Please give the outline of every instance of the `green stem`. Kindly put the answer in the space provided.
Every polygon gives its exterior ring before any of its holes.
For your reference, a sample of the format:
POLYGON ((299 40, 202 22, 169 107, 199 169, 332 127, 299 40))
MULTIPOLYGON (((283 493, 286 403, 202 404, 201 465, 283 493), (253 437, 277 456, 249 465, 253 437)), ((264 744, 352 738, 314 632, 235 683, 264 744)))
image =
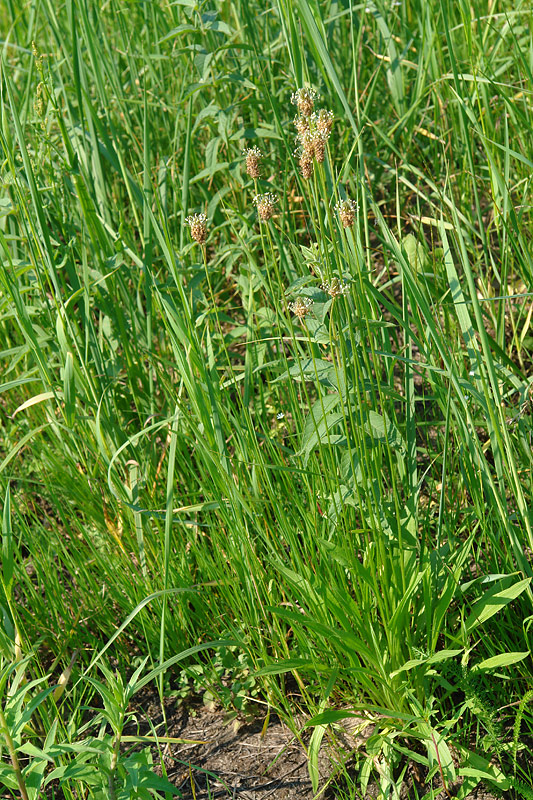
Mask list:
MULTIPOLYGON (((222 349, 226 358, 229 373, 236 386, 236 381, 230 358, 229 352, 227 348, 223 331, 220 322, 218 310, 209 273, 207 258, 207 250, 205 245, 202 246, 204 269, 207 281, 211 303, 214 313, 216 326, 220 339, 222 349)), ((237 392, 237 396, 241 401, 241 396, 237 392)))
MULTIPOLYGON (((110 800, 116 800, 116 795, 114 783, 115 775, 120 753, 121 733, 117 732, 113 748, 113 753, 110 766, 110 772, 108 780, 108 785, 110 800)), ((122 730, 122 725, 124 721, 124 717, 122 716, 120 731, 122 730)))
POLYGON ((20 793, 22 800, 29 800, 29 798, 18 759, 15 746, 7 725, 6 719, 2 709, 0 707, 0 733, 4 738, 9 752, 12 765, 19 788, 20 793))

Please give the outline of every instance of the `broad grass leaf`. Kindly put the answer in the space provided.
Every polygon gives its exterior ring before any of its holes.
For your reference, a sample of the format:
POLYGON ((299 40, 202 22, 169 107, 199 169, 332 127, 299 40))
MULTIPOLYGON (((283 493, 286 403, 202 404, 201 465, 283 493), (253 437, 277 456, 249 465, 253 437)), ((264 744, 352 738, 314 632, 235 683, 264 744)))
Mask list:
MULTIPOLYGON (((42 690, 25 705, 23 711, 20 705, 10 732, 14 740, 18 734, 30 721, 36 708, 55 690, 55 685, 42 690)), ((29 687, 36 683, 41 683, 47 678, 46 677, 31 682, 25 686, 20 690, 23 700, 29 687)))
POLYGON ((257 139, 265 140, 272 139, 280 140, 282 138, 278 131, 274 127, 264 124, 259 127, 250 127, 246 128, 241 126, 229 137, 230 141, 239 141, 243 139, 247 140, 250 139, 254 140, 257 139))
POLYGON ((402 246, 405 251, 410 264, 415 273, 424 268, 427 261, 423 245, 416 238, 413 234, 409 234, 402 239, 402 246))
POLYGON ((339 394, 331 394, 321 398, 315 403, 306 420, 302 437, 302 447, 298 454, 304 456, 304 465, 306 465, 312 451, 326 438, 329 431, 337 424, 342 421, 344 417, 342 413, 333 411, 339 403, 341 399, 339 394))
POLYGON ((17 790, 19 789, 19 785, 14 775, 13 769, 10 764, 9 766, 5 765, 6 766, 0 766, 0 782, 4 783, 5 788, 10 789, 17 790))
POLYGON ((369 431, 374 440, 384 443, 388 443, 392 449, 398 450, 402 454, 406 454, 406 445, 398 429, 390 420, 386 415, 381 415, 374 411, 368 412, 368 425, 369 431))
POLYGON ((295 670, 301 670, 306 668, 310 668, 314 670, 318 670, 325 671, 331 668, 326 665, 318 663, 310 659, 298 658, 281 661, 277 663, 269 664, 262 668, 254 674, 257 676, 278 675, 286 673, 295 670))
POLYGON ((63 380, 63 389, 65 404, 65 414, 68 426, 72 427, 75 419, 76 391, 74 365, 73 356, 71 352, 67 352, 64 369, 63 380))
POLYGON ((308 754, 308 770, 312 785, 313 793, 316 794, 319 786, 319 774, 318 759, 322 740, 326 731, 326 725, 317 725, 313 731, 309 745, 308 754))
POLYGON ((432 649, 436 648, 438 638, 440 634, 442 625, 456 591, 457 583, 456 577, 452 574, 447 577, 443 588, 442 593, 434 610, 432 621, 432 649))
POLYGON ((235 31, 229 27, 226 23, 217 19, 213 19, 205 22, 205 29, 212 30, 219 33, 229 36, 235 35, 235 31))
POLYGON ((195 32, 196 28, 192 25, 188 24, 182 24, 173 29, 158 41, 158 44, 162 44, 170 39, 175 37, 182 33, 195 32))
POLYGON ((39 377, 24 377, 26 378, 21 378, 1 384, 0 385, 0 393, 11 390, 12 389, 17 388, 26 383, 39 381, 39 377))
POLYGON ((457 316, 470 360, 471 366, 474 375, 478 380, 478 366, 477 362, 478 354, 478 346, 472 321, 468 310, 468 306, 463 292, 462 287, 453 258, 452 251, 448 242, 445 228, 441 224, 439 228, 442 237, 444 250, 444 263, 446 270, 449 287, 457 316))
POLYGON ((11 589, 13 580, 14 566, 14 546, 11 523, 10 483, 8 483, 6 489, 2 519, 2 585, 6 598, 9 602, 11 598, 11 589))
POLYGON ((333 366, 330 362, 320 359, 307 359, 301 360, 290 368, 288 372, 281 376, 278 380, 289 375, 295 380, 308 379, 317 380, 321 383, 333 387, 335 383, 335 371, 333 366))
POLYGON ((530 651, 503 653, 486 659, 472 667, 472 671, 486 670, 505 667, 523 660, 530 655, 530 651))
POLYGON ((481 780, 487 780, 496 785, 501 791, 508 791, 511 787, 511 782, 505 775, 500 768, 484 757, 469 751, 463 754, 464 762, 467 765, 459 768, 459 777, 472 777, 481 780))
POLYGON ((183 660, 187 660, 191 656, 210 648, 216 649, 217 648, 236 646, 239 644, 236 640, 225 639, 227 640, 220 640, 210 641, 187 649, 168 659, 152 670, 139 681, 134 688, 134 691, 137 692, 161 674, 163 674, 175 664, 183 660))
POLYGON ((456 778, 455 766, 451 752, 447 744, 443 733, 440 733, 426 722, 421 722, 418 726, 419 731, 424 737, 427 750, 430 767, 437 767, 441 770, 447 782, 454 782, 456 778))
POLYGON ((285 296, 291 296, 310 283, 314 281, 314 277, 310 274, 297 278, 296 280, 292 281, 285 291, 285 296))
POLYGON ((85 756, 82 756, 81 762, 76 760, 65 766, 58 767, 48 774, 44 783, 45 788, 51 781, 58 780, 64 782, 68 780, 76 780, 85 783, 89 785, 98 786, 102 780, 101 771, 98 767, 85 763, 85 756))
POLYGON ((509 603, 520 595, 530 584, 532 578, 527 578, 502 591, 497 591, 493 590, 484 594, 480 600, 475 605, 465 624, 466 632, 469 634, 479 626, 489 619, 509 603))
POLYGON ((463 593, 467 591, 471 586, 478 584, 486 584, 491 583, 495 581, 500 581, 503 579, 510 577, 508 573, 495 573, 490 575, 481 576, 460 584, 460 588, 463 593))
POLYGON ((342 455, 340 467, 340 477, 343 483, 349 485, 360 484, 363 478, 363 470, 360 456, 356 449, 347 450, 342 455))
POLYGON ((464 651, 460 649, 456 649, 452 650, 442 650, 427 658, 422 658, 410 660, 398 669, 391 673, 391 678, 405 671, 409 671, 412 669, 422 665, 432 665, 455 657, 464 651))
POLYGON ((52 391, 46 391, 38 394, 31 398, 30 398, 23 403, 14 411, 12 416, 14 417, 20 412, 32 406, 37 404, 51 399, 55 397, 56 393, 52 391))
POLYGON ((360 714, 355 713, 342 709, 329 709, 313 717, 304 724, 304 728, 333 724, 341 720, 354 717, 360 719, 360 714))

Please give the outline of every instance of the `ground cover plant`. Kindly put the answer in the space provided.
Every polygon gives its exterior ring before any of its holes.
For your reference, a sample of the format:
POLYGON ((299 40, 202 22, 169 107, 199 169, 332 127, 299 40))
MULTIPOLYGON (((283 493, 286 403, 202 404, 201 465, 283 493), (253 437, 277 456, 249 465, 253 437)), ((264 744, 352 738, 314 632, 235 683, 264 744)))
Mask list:
POLYGON ((531 509, 532 382, 532 45, 530 4, 500 0, 410 0, 377 2, 278 0, 271 8, 255 2, 96 3, 92 0, 38 1, 22 6, 2 0, 0 243, 0 495, 3 501, 0 595, 0 778, 8 797, 170 797, 180 792, 166 777, 161 747, 180 747, 161 724, 143 736, 130 733, 135 696, 154 684, 161 699, 199 694, 231 715, 281 716, 307 751, 314 791, 322 792, 316 765, 321 747, 348 721, 362 734, 358 746, 334 749, 331 783, 338 797, 365 797, 372 782, 382 797, 465 797, 481 782, 510 798, 533 796, 530 763, 533 684, 531 655, 533 520, 531 509))

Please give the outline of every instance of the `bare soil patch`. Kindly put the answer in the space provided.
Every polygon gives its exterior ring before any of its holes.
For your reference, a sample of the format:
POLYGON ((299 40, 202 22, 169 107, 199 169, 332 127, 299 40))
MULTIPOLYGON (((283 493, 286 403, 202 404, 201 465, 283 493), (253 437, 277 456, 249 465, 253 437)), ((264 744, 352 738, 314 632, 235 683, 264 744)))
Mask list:
MULTIPOLYGON (((271 717, 265 729, 263 719, 237 725, 232 721, 228 722, 225 711, 209 711, 198 702, 177 707, 170 702, 166 710, 167 736, 201 741, 201 743, 184 743, 167 745, 163 752, 164 763, 168 779, 179 788, 184 800, 269 800, 311 800, 314 796, 308 768, 308 762, 305 746, 309 742, 310 731, 299 741, 278 717, 271 717)), ((321 788, 335 772, 336 752, 324 737, 318 763, 321 788)), ((325 800, 335 800, 346 797, 360 797, 353 789, 342 791, 342 778, 338 778, 341 786, 330 783, 321 797, 325 800)), ((158 698, 154 696, 144 708, 155 724, 162 719, 158 698)), ((496 800, 496 796, 481 785, 468 796, 468 800, 496 800)), ((370 784, 364 798, 377 798, 379 794, 378 785, 370 784)), ((355 743, 348 733, 341 743, 346 754, 355 743)), ((416 796, 408 784, 402 792, 402 800, 408 800, 416 796)), ((438 786, 434 783, 435 797, 444 800, 447 796, 445 792, 438 793, 438 786)), ((431 788, 418 784, 418 797, 431 788)), ((154 764, 160 757, 154 751, 154 764)))
MULTIPOLYGON (((306 800, 313 797, 305 748, 277 717, 272 716, 265 728, 263 719, 240 723, 229 721, 224 711, 209 711, 200 704, 194 703, 166 709, 168 737, 196 740, 202 743, 184 743, 167 746, 163 754, 168 779, 179 788, 185 800, 203 800, 209 798, 241 798, 245 800, 306 800)), ((319 771, 322 781, 331 771, 330 759, 325 751, 319 760, 319 771)), ((148 713, 156 711, 153 706, 148 713)))

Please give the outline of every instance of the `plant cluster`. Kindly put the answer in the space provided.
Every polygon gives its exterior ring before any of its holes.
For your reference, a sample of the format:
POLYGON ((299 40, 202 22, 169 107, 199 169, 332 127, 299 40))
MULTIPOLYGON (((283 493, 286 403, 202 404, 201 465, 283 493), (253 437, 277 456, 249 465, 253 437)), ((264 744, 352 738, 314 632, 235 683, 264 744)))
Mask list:
POLYGON ((175 791, 152 763, 166 731, 128 738, 132 697, 150 682, 182 699, 193 692, 234 716, 271 708, 301 737, 299 711, 308 714, 310 773, 317 793, 319 748, 349 720, 366 732, 363 744, 340 753, 335 768, 354 798, 375 781, 383 799, 399 797, 417 763, 421 796, 466 796, 482 779, 495 790, 527 798, 532 783, 525 757, 531 737, 532 417, 531 125, 528 9, 519 4, 428 2, 372 3, 364 8, 281 0, 266 15, 256 2, 140 4, 130 7, 72 0, 64 14, 46 0, 12 17, 3 55, 0 206, 0 481, 3 500, 0 599, 0 775, 11 795, 35 799, 57 789, 66 797, 152 797, 175 791))

